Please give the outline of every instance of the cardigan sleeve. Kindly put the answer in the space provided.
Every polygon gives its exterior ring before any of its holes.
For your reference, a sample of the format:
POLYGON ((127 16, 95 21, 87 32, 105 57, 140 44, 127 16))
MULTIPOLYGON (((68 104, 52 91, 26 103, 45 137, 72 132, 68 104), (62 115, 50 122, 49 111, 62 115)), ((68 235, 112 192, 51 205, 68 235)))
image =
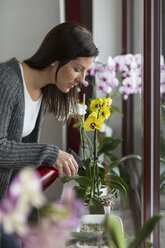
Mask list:
MULTIPOLYGON (((22 130, 19 130, 19 124, 22 129, 22 124, 20 124, 22 118, 19 118, 19 115, 14 115, 14 111, 18 111, 18 108, 21 109, 20 102, 18 101, 19 97, 22 93, 20 84, 17 83, 19 77, 13 73, 12 78, 9 74, 9 70, 6 70, 4 74, 0 70, 0 168, 16 169, 20 169, 26 166, 39 167, 37 166, 43 165, 52 167, 56 160, 58 156, 59 149, 57 146, 50 144, 28 143, 22 142, 21 134, 20 134, 22 130)), ((21 116, 24 113, 19 113, 21 116)))

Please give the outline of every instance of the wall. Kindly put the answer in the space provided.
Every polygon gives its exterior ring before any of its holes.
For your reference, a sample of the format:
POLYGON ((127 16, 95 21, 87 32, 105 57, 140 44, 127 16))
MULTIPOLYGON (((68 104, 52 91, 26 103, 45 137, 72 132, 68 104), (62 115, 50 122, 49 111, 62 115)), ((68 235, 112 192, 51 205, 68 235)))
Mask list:
POLYGON ((16 56, 20 60, 29 56, 38 48, 42 39, 49 30, 55 25, 60 22, 59 9, 59 0, 46 0, 48 1, 40 0, 27 0, 0 0, 0 28, 1 32, 0 39, 0 61, 10 58, 12 56, 16 56))
MULTIPOLYGON (((64 17, 63 8, 63 0, 13 0, 1 0, 0 3, 0 62, 8 59, 12 57, 16 57, 20 61, 26 58, 31 56, 39 46, 42 40, 49 30, 62 21, 64 17)), ((65 128, 55 120, 53 116, 49 114, 46 116, 43 127, 41 137, 41 142, 46 142, 56 144, 61 148, 65 148, 65 144, 63 141, 65 137, 65 133, 64 132, 65 128)), ((62 188, 61 184, 58 179, 56 183, 45 193, 51 198, 58 197, 62 188)))
MULTIPOLYGON (((113 57, 122 53, 122 0, 93 0, 93 35, 95 43, 99 50, 100 51, 99 56, 99 60, 106 63, 107 59, 109 55, 113 57)), ((121 115, 117 113, 114 113, 110 118, 110 125, 113 130, 113 136, 120 138, 122 137, 121 115)), ((122 99, 118 98, 113 101, 113 104, 119 106, 121 110, 122 109, 121 102, 121 100, 122 99)), ((117 155, 121 155, 121 146, 120 146, 117 151, 117 155)))
POLYGON ((95 42, 100 52, 99 57, 102 62, 106 62, 108 55, 110 55, 113 57, 117 55, 121 54, 122 50, 122 0, 93 0, 93 34, 95 42))

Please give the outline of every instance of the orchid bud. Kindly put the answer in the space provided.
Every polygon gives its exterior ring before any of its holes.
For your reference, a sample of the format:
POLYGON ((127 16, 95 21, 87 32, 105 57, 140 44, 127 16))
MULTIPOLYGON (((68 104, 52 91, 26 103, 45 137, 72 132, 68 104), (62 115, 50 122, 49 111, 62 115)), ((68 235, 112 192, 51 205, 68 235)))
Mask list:
POLYGON ((83 87, 88 87, 89 85, 88 81, 85 80, 83 84, 85 86, 83 87))

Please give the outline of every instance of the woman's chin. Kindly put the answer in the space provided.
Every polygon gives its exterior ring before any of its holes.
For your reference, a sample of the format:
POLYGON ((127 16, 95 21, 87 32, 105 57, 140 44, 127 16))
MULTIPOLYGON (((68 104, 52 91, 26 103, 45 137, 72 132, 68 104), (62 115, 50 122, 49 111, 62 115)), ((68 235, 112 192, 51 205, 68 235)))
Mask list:
POLYGON ((69 93, 70 89, 71 88, 68 88, 64 89, 60 89, 60 91, 62 91, 64 93, 69 93))

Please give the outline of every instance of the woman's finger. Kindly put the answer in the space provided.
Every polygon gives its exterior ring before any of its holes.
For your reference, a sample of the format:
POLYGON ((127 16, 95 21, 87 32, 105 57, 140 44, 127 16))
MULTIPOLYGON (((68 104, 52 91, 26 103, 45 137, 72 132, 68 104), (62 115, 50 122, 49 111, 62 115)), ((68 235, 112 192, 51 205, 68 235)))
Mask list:
POLYGON ((57 168, 59 175, 59 177, 62 177, 64 172, 69 176, 73 176, 77 174, 78 170, 78 165, 73 156, 68 153, 64 152, 60 150, 59 153, 58 159, 57 160, 54 165, 55 168, 57 168))

